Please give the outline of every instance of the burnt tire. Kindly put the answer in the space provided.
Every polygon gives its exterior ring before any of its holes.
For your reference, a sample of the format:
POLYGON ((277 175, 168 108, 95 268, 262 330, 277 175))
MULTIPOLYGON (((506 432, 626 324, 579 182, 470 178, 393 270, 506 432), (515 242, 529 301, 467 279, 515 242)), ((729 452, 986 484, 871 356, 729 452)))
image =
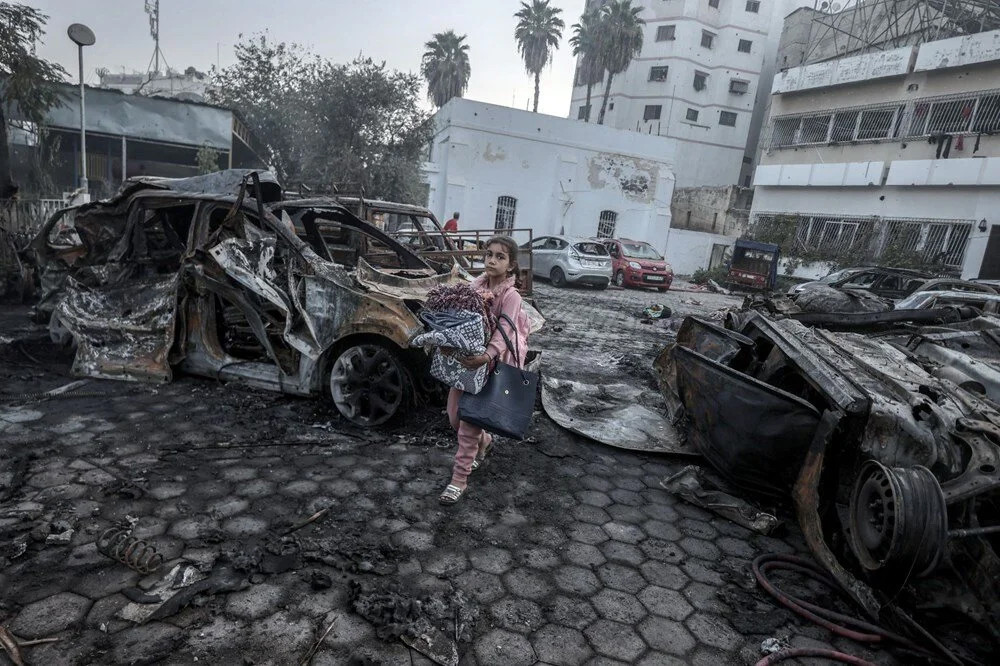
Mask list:
POLYGON ((554 287, 561 288, 566 285, 566 280, 565 275, 561 268, 556 267, 551 270, 550 277, 551 282, 554 287))
POLYGON ((330 366, 328 381, 329 393, 334 405, 342 416, 353 424, 366 427, 382 425, 391 421, 402 413, 405 406, 411 402, 412 384, 405 366, 398 353, 386 346, 376 343, 362 343, 344 349, 330 366))
POLYGON ((625 274, 623 270, 620 270, 615 273, 614 278, 614 284, 620 288, 624 288, 625 284, 625 274))

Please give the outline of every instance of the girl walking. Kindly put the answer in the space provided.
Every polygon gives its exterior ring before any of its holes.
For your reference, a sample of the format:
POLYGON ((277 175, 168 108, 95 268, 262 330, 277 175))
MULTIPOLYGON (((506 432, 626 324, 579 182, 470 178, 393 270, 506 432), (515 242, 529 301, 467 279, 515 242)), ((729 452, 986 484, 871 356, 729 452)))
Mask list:
MULTIPOLYGON (((520 285, 520 269, 517 262, 518 246, 509 236, 495 236, 486 243, 485 270, 473 283, 473 287, 484 294, 497 322, 497 328, 493 332, 484 354, 459 359, 466 368, 475 369, 496 360, 523 368, 527 347, 529 324, 522 307, 522 298, 517 289, 520 285), (501 325, 512 342, 517 335, 518 358, 509 350, 500 331, 501 325), (510 324, 506 319, 515 324, 515 330, 511 330, 510 324)), ((448 397, 447 411, 451 425, 458 433, 458 446, 451 481, 440 496, 440 503, 449 505, 455 504, 465 492, 469 475, 484 459, 492 444, 492 436, 479 427, 459 420, 458 409, 462 391, 452 388, 448 397)))

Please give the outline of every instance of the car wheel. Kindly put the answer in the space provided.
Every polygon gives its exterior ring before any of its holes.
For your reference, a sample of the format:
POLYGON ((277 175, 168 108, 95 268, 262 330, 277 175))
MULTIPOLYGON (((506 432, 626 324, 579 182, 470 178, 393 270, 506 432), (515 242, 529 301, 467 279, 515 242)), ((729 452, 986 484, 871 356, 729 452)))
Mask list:
POLYGON ((408 376, 397 354, 386 347, 378 344, 362 344, 346 348, 334 362, 330 370, 329 381, 330 394, 335 406, 343 417, 354 424, 362 426, 377 426, 387 422, 397 415, 408 397, 409 389, 408 376))
POLYGON ((552 285, 560 288, 565 286, 566 282, 565 275, 562 269, 558 267, 554 267, 551 272, 550 277, 552 285))
POLYGON ((597 285, 598 289, 603 290, 607 290, 610 285, 610 280, 609 282, 605 282, 597 285))
POLYGON ((618 287, 624 287, 625 279, 625 275, 623 269, 616 272, 614 279, 614 284, 618 287))

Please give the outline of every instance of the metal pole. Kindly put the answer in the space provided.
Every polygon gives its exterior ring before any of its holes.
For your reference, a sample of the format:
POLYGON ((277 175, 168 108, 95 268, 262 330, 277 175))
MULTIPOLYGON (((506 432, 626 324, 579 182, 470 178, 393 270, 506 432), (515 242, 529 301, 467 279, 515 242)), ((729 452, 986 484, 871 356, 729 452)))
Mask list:
POLYGON ((85 90, 83 70, 83 45, 78 45, 79 76, 80 98, 80 126, 81 148, 81 172, 80 185, 84 193, 89 192, 89 186, 87 176, 87 168, 85 118, 85 90))
POLYGON ((127 178, 127 140, 125 135, 122 135, 121 142, 121 179, 123 183, 127 178))

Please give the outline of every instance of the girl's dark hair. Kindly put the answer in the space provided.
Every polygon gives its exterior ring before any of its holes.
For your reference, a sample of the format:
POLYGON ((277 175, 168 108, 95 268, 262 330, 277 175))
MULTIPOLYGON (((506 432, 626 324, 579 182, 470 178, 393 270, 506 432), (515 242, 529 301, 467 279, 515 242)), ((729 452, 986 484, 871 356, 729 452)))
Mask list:
POLYGON ((521 288, 521 271, 518 260, 519 247, 514 239, 509 236, 502 235, 498 235, 491 238, 486 242, 484 247, 487 248, 494 244, 499 244, 503 246, 507 253, 510 259, 510 263, 509 274, 513 275, 516 288, 521 288))

